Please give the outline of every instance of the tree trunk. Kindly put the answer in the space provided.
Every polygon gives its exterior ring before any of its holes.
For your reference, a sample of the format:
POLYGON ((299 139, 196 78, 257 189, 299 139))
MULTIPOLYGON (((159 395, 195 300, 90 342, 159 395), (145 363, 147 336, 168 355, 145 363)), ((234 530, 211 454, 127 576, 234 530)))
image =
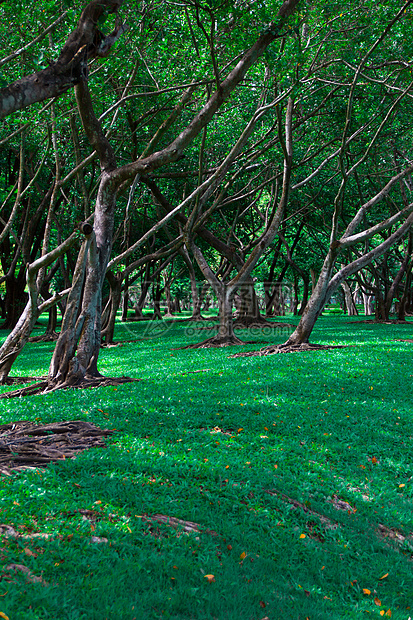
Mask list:
POLYGON ((358 311, 355 303, 351 289, 348 283, 344 281, 340 284, 344 292, 345 304, 348 317, 349 316, 354 316, 358 315, 358 311))
POLYGON ((234 297, 236 289, 227 286, 227 285, 223 283, 215 290, 218 299, 219 319, 219 326, 217 334, 199 345, 216 347, 243 344, 243 342, 234 334, 234 323, 232 311, 234 297))
POLYGON ((121 301, 122 281, 112 273, 108 271, 106 275, 110 284, 110 297, 109 301, 110 303, 107 321, 101 333, 102 340, 105 344, 109 344, 113 343, 114 334, 117 311, 120 305, 121 301))
POLYGON ((373 313, 373 296, 368 294, 367 293, 363 291, 362 293, 364 309, 365 316, 371 316, 373 313))
POLYGON ((124 288, 124 292, 122 300, 122 308, 121 321, 126 323, 128 316, 129 293, 129 275, 127 275, 125 279, 124 288))
POLYGON ((4 301, 5 320, 0 329, 13 329, 18 322, 20 317, 26 306, 28 299, 27 293, 25 292, 26 282, 25 278, 12 276, 10 278, 6 278, 5 282, 6 290, 4 301))
POLYGON ((384 299, 379 287, 381 284, 377 283, 375 298, 375 321, 389 321, 389 315, 387 307, 384 299))
POLYGON ((239 302, 236 315, 236 326, 243 326, 248 327, 251 325, 262 323, 266 323, 266 319, 261 315, 257 296, 254 287, 254 282, 251 279, 238 288, 238 295, 239 302))
POLYGON ((83 251, 79 255, 73 279, 72 291, 69 296, 60 334, 50 365, 48 379, 49 387, 60 387, 66 385, 74 385, 101 376, 98 371, 97 364, 101 341, 101 302, 102 288, 111 248, 115 202, 115 193, 105 172, 103 173, 95 208, 94 231, 89 237, 88 244, 83 246, 83 251))
POLYGON ((328 300, 330 279, 332 274, 337 253, 330 249, 326 257, 317 282, 314 287, 313 292, 304 310, 298 325, 294 331, 283 346, 293 346, 308 343, 311 333, 318 318, 321 314, 328 300))
POLYGON ((6 383, 11 369, 14 362, 25 345, 28 341, 31 333, 37 320, 39 315, 36 303, 29 299, 24 310, 12 331, 0 349, 0 384, 6 383))
POLYGON ((309 291, 309 277, 305 277, 304 274, 302 278, 303 280, 303 295, 299 310, 298 311, 298 315, 302 315, 304 311, 308 301, 309 291))

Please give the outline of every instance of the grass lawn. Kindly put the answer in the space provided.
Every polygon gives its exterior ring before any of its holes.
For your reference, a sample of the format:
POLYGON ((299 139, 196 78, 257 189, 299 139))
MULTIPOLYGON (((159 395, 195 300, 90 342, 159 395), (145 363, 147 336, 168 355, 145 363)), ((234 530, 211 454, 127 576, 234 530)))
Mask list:
MULTIPOLYGON (((41 470, 27 470, 0 477, 0 523, 14 528, 21 536, 1 537, 0 617, 12 620, 144 620, 148 619, 201 620, 331 620, 390 617, 403 620, 413 617, 413 453, 412 344, 394 340, 413 336, 413 326, 361 324, 344 316, 321 317, 313 334, 313 342, 353 345, 343 349, 263 357, 229 359, 229 355, 242 349, 175 350, 210 335, 184 323, 118 323, 117 340, 138 340, 102 350, 100 371, 109 376, 128 374, 141 382, 97 389, 59 391, 45 395, 0 401, 1 423, 28 419, 42 423, 80 418, 117 431, 106 441, 107 449, 96 448, 41 470), (31 573, 9 567, 16 564, 27 568, 31 573)), ((13 375, 45 375, 54 343, 29 344, 13 370, 13 375)), ((245 351, 286 339, 284 332, 267 330, 266 334, 239 332, 247 340, 260 340, 260 345, 245 345, 245 351)))

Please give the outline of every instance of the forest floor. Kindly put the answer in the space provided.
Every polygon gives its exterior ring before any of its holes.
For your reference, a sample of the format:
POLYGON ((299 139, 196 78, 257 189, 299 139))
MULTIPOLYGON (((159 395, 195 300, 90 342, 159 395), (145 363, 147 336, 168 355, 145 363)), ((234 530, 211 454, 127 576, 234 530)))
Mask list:
MULTIPOLYGON (((103 348, 99 369, 108 376, 127 375, 141 380, 127 385, 65 391, 0 401, 1 424, 25 420, 40 424, 81 420, 114 432, 103 440, 107 447, 94 447, 41 468, 5 471, 0 477, 0 617, 12 620, 147 620, 151 619, 190 620, 331 620, 390 617, 405 620, 413 615, 413 499, 412 449, 413 423, 412 343, 397 340, 413 338, 413 325, 360 324, 344 316, 319 318, 312 342, 353 346, 346 348, 260 357, 228 358, 236 350, 251 351, 262 345, 215 349, 177 349, 206 337, 200 326, 178 322, 136 322, 117 325, 116 338, 123 346, 103 348)), ((29 343, 12 375, 45 376, 55 343, 29 343)), ((259 330, 238 332, 239 338, 273 344, 284 342, 288 331, 278 328, 260 335, 259 330)), ((288 324, 298 320, 290 316, 283 319, 288 324)))

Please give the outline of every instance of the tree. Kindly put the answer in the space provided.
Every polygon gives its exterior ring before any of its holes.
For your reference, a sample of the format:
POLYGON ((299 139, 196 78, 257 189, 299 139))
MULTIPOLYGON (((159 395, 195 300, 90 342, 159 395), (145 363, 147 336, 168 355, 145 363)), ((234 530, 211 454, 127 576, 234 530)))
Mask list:
MULTIPOLYGON (((388 176, 389 160, 383 152, 383 142, 379 150, 383 172, 377 175, 376 145, 390 127, 396 129, 393 140, 399 126, 396 111, 400 114, 412 88, 410 73, 406 75, 404 62, 398 57, 383 61, 389 47, 395 56, 393 41, 385 45, 390 31, 401 22, 406 26, 406 12, 412 2, 406 2, 368 43, 363 58, 356 65, 347 62, 343 65, 353 76, 351 82, 346 81, 349 90, 338 149, 334 147, 334 141, 326 143, 334 149, 321 162, 311 175, 314 179, 332 161, 339 172, 339 178, 332 169, 329 184, 338 177, 331 218, 328 249, 314 290, 304 310, 298 326, 283 345, 261 350, 260 355, 307 348, 312 330, 325 305, 331 296, 344 281, 383 254, 407 234, 413 222, 413 202, 405 205, 400 198, 400 181, 412 173, 413 167, 410 161, 397 173, 390 164, 393 175, 388 176), (370 186, 368 198, 357 199, 362 203, 350 210, 347 205, 356 194, 361 175, 368 169, 369 164, 375 167, 375 178, 379 177, 379 187, 372 192, 370 186), (364 244, 369 240, 376 241, 371 247, 365 246, 365 251, 359 251, 355 259, 339 268, 335 268, 337 260, 343 261, 343 252, 359 244, 364 244), (397 86, 391 85, 386 72, 391 64, 399 67, 399 80, 397 86), (391 201, 392 211, 390 217, 380 211, 380 202, 391 201), (378 78, 376 72, 379 67, 385 73, 378 78), (359 99, 364 102, 364 109, 360 108, 359 99), (389 231, 384 238, 379 237, 384 231, 389 231)), ((292 186, 291 193, 301 187, 304 180, 308 184, 308 177, 292 186)), ((336 83, 343 76, 330 77, 328 81, 336 83)), ((342 68, 338 67, 339 75, 342 68)))
MULTIPOLYGON (((182 157, 184 151, 210 122, 228 99, 249 70, 274 40, 283 38, 286 34, 282 29, 296 9, 299 0, 286 0, 278 10, 277 21, 269 24, 247 51, 241 54, 234 68, 230 70, 225 79, 221 79, 216 62, 215 50, 210 36, 205 33, 211 55, 211 61, 216 83, 216 90, 169 143, 158 151, 155 150, 166 131, 171 129, 190 99, 196 84, 190 86, 172 112, 155 134, 139 159, 119 166, 113 148, 95 112, 89 87, 86 63, 89 59, 106 53, 114 41, 125 29, 118 25, 110 35, 103 36, 97 27, 98 21, 119 10, 122 0, 91 2, 83 11, 77 28, 69 37, 55 64, 0 90, 0 116, 4 117, 14 111, 64 92, 74 83, 78 108, 86 135, 100 162, 101 176, 95 205, 93 230, 82 245, 68 298, 60 336, 50 366, 48 384, 50 388, 99 380, 97 364, 100 345, 101 292, 111 250, 117 194, 119 190, 139 175, 149 174, 159 168, 177 161, 182 157)), ((226 170, 213 175, 211 183, 218 184, 226 170)), ((203 190, 201 185, 192 192, 192 198, 203 190)), ((42 266, 47 263, 44 253, 42 266)), ((7 352, 2 349, 3 360, 7 352)), ((211 13, 210 18, 214 24, 214 17, 211 13)))

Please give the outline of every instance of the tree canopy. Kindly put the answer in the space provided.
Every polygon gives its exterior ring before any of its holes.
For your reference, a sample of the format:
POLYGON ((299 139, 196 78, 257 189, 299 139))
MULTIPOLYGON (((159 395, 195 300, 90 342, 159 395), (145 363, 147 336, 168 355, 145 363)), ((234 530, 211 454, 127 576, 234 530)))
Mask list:
POLYGON ((102 338, 111 341, 116 313, 123 298, 127 306, 128 287, 143 275, 155 284, 168 268, 173 279, 186 274, 197 306, 197 280, 206 278, 221 301, 220 336, 215 344, 232 344, 232 307, 236 295, 249 288, 257 273, 264 277, 269 311, 276 291, 270 283, 276 272, 296 281, 296 295, 301 295, 301 322, 286 344, 290 347, 308 343, 314 324, 331 296, 354 277, 368 294, 373 289, 385 315, 395 297, 409 288, 409 231, 413 216, 410 199, 411 177, 409 104, 411 99, 411 2, 389 2, 379 6, 364 0, 346 8, 336 1, 307 6, 297 0, 258 2, 134 2, 126 0, 95 0, 89 3, 40 2, 30 11, 24 3, 1 3, 3 57, 0 61, 1 170, 2 230, 0 237, 5 324, 13 330, 0 351, 0 377, 5 381, 39 314, 58 305, 64 320, 49 371, 49 388, 99 380, 98 357, 102 338), (379 277, 373 266, 391 251, 397 286, 370 283, 379 277))

